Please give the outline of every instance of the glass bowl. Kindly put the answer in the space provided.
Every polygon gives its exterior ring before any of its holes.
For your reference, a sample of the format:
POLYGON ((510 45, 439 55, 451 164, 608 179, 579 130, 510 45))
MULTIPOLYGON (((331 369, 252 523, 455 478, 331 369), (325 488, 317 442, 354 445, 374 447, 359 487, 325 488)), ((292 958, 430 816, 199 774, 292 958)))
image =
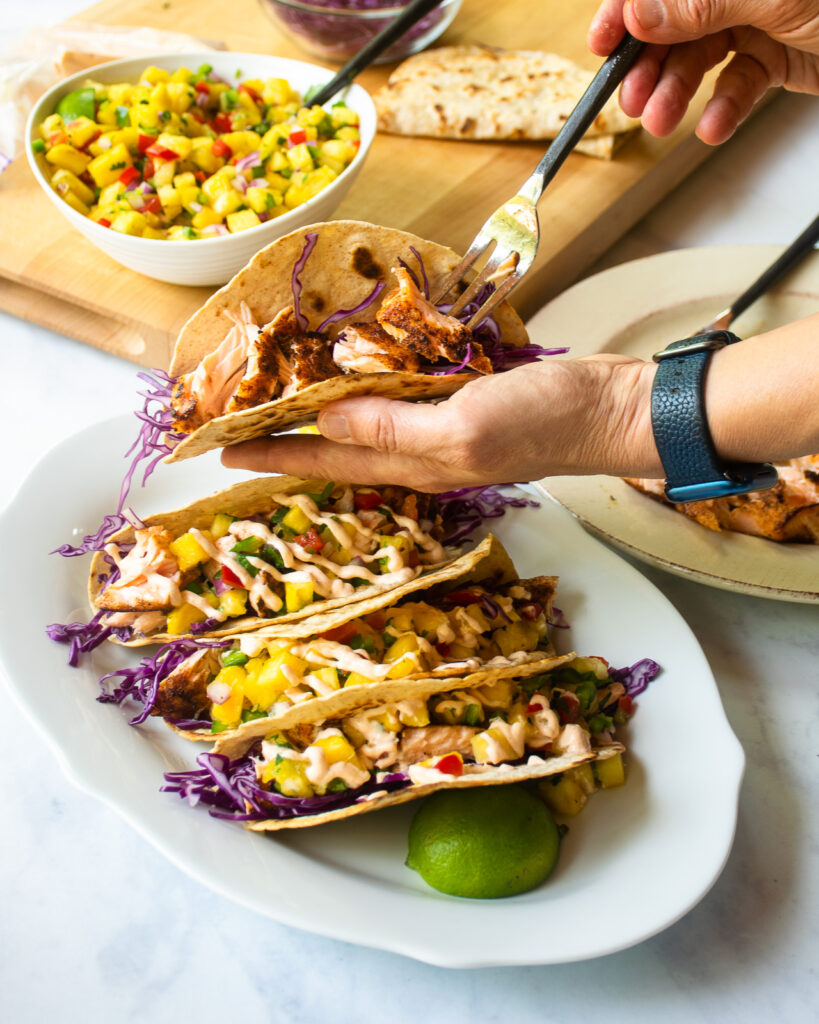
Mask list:
MULTIPOLYGON (((403 11, 407 4, 388 0, 278 0, 259 0, 263 8, 274 22, 296 43, 309 54, 328 61, 344 63, 358 52, 403 11)), ((376 60, 375 64, 396 61, 421 50, 441 35, 457 14, 462 0, 444 0, 441 4, 422 18, 376 60)))

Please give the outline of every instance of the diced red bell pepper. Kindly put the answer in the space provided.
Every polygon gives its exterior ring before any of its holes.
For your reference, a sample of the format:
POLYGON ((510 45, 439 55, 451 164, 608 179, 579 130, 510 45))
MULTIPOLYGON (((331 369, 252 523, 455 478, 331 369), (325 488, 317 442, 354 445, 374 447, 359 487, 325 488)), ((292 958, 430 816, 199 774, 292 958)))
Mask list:
POLYGON ((254 103, 258 104, 261 102, 261 98, 256 90, 243 83, 238 86, 238 92, 244 92, 252 99, 254 103))
POLYGON ((219 138, 212 143, 211 149, 214 155, 228 159, 232 156, 232 149, 223 139, 219 138))
POLYGON ((358 633, 358 628, 355 622, 348 622, 326 632, 321 634, 321 638, 332 642, 343 643, 349 640, 358 633))
POLYGON ((135 166, 130 166, 125 168, 119 176, 118 180, 124 185, 127 186, 132 182, 140 178, 140 173, 135 166))
POLYGON ((99 218, 97 223, 106 228, 111 228, 111 221, 106 218, 99 218))
POLYGON ((154 176, 155 172, 155 166, 152 159, 150 157, 145 160, 145 163, 143 169, 143 177, 146 181, 154 176))
POLYGON ((158 197, 153 196, 146 201, 142 212, 146 212, 157 215, 162 212, 162 206, 158 197))
POLYGON ((196 82, 194 87, 196 91, 204 93, 210 93, 210 88, 207 82, 203 81, 196 82))
POLYGON ((145 154, 150 147, 153 146, 156 141, 154 136, 139 133, 137 141, 137 147, 140 154, 145 154))
POLYGON ((356 492, 354 499, 354 503, 355 509, 359 511, 372 509, 382 504, 382 499, 380 493, 375 491, 368 491, 366 492, 356 492))
POLYGON ((420 557, 418 552, 416 548, 409 549, 407 556, 407 563, 410 568, 416 568, 420 563, 420 557))
POLYGON ((463 763, 462 759, 457 753, 453 752, 444 756, 435 764, 435 768, 440 772, 451 775, 455 777, 460 777, 463 773, 463 763))
POLYGON ((201 124, 205 122, 205 117, 200 108, 194 106, 189 112, 192 117, 199 123, 201 124))
POLYGON ((575 723, 579 717, 580 707, 580 702, 578 697, 573 693, 569 691, 561 691, 557 697, 555 703, 555 709, 558 715, 561 726, 562 725, 575 723))
POLYGON ((528 714, 534 714, 543 710, 548 707, 548 703, 545 697, 541 694, 533 694, 531 702, 527 705, 526 712, 528 714))
POLYGON ((625 695, 618 699, 618 710, 622 712, 625 715, 630 717, 634 711, 634 702, 632 697, 628 695, 625 695))
POLYGON ((246 589, 244 585, 237 575, 227 566, 223 564, 221 571, 221 576, 223 583, 227 584, 229 587, 241 589, 246 589))
POLYGON ((230 116, 225 113, 221 112, 216 114, 213 121, 213 125, 216 131, 220 133, 227 133, 232 131, 232 122, 230 116))
POLYGON ((167 161, 178 160, 180 155, 168 148, 155 143, 147 148, 146 153, 153 158, 167 161))
POLYGON ((207 176, 205 172, 200 170, 194 172, 194 176, 197 181, 201 183, 205 181, 207 176))
POLYGON ((288 135, 288 143, 291 148, 297 145, 307 142, 307 133, 303 129, 295 130, 288 135))
POLYGON ((446 595, 445 600, 448 603, 460 606, 464 606, 479 602, 480 598, 478 594, 470 590, 459 590, 446 595))
POLYGON ((49 149, 59 144, 67 143, 68 139, 67 134, 63 131, 54 132, 49 138, 48 143, 49 149))
POLYGON ((302 534, 296 536, 294 540, 307 551, 311 553, 318 553, 324 548, 324 543, 321 539, 315 527, 311 527, 302 534))

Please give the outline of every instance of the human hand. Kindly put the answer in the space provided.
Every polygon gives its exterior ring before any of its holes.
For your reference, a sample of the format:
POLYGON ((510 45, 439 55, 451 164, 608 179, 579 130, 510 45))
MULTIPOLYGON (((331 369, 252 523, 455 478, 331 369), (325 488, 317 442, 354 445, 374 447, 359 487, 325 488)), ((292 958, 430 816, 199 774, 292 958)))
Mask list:
POLYGON ((572 360, 548 359, 474 381, 440 404, 415 404, 375 397, 352 398, 329 404, 317 417, 322 436, 293 434, 255 440, 224 449, 221 460, 228 467, 370 484, 395 483, 434 493, 469 485, 526 481, 557 474, 600 473, 659 476, 662 472, 653 441, 648 400, 652 365, 625 356, 602 355, 572 360))
POLYGON ((734 52, 734 56, 719 75, 713 93, 700 118, 696 133, 702 141, 714 145, 727 141, 769 87, 782 86, 791 91, 819 94, 819 2, 815 0, 624 0, 603 0, 592 22, 586 39, 590 49, 601 57, 610 54, 626 30, 650 44, 623 81, 619 103, 626 114, 641 118, 644 126, 653 136, 667 136, 678 126, 706 71, 734 52))

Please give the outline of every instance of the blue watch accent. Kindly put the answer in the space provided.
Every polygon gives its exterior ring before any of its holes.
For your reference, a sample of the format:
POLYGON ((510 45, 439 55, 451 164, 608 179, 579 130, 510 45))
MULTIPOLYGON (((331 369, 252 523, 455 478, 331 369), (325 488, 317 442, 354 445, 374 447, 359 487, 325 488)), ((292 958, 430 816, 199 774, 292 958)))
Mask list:
POLYGON ((736 495, 772 487, 778 480, 775 468, 770 464, 726 463, 718 458, 708 427, 704 407, 704 384, 711 352, 741 339, 727 330, 705 332, 671 344, 653 357, 658 364, 652 390, 651 409, 654 437, 666 476, 665 494, 670 502, 679 503, 736 495))

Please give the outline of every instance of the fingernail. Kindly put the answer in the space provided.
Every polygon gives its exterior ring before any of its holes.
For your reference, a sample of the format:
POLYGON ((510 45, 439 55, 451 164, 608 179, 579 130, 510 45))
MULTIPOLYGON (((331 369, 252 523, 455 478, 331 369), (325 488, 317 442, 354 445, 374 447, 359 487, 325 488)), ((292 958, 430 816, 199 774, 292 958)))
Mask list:
POLYGON ((343 415, 336 413, 327 413, 322 416, 319 424, 319 428, 323 436, 329 439, 336 440, 345 440, 350 438, 350 434, 347 420, 343 415))
POLYGON ((666 14, 664 0, 631 0, 630 5, 633 14, 642 28, 651 30, 658 27, 664 23, 666 14))

